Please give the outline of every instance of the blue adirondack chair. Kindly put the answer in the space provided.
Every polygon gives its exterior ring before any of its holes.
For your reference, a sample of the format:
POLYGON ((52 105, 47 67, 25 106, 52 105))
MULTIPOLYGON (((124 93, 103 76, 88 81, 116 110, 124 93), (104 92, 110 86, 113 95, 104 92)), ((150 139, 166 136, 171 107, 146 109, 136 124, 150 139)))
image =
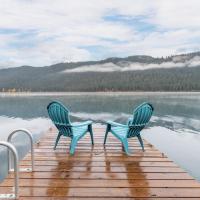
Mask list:
POLYGON ((92 145, 94 145, 93 135, 92 126, 92 121, 87 121, 79 123, 72 123, 70 122, 69 113, 68 109, 61 103, 57 101, 52 101, 47 107, 48 112, 49 116, 59 131, 55 142, 54 150, 55 150, 59 140, 61 136, 65 136, 71 138, 70 150, 70 154, 74 154, 76 145, 79 140, 88 132, 89 132, 91 137, 92 145))
POLYGON ((137 137, 141 145, 143 151, 144 151, 144 147, 142 139, 140 135, 141 130, 144 128, 149 121, 152 115, 154 109, 152 105, 148 103, 145 102, 138 106, 133 112, 133 117, 129 119, 126 125, 118 123, 112 121, 108 121, 104 140, 104 145, 106 144, 106 140, 109 132, 110 132, 119 139, 122 143, 126 154, 129 154, 128 143, 128 139, 133 137, 137 137))

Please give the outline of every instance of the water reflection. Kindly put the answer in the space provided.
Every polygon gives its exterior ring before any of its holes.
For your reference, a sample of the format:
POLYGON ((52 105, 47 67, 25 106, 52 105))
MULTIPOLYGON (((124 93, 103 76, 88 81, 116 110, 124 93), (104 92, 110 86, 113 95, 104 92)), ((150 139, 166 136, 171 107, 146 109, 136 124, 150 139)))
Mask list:
MULTIPOLYGON (((32 119, 26 120, 18 118, 9 118, 4 116, 4 117, 0 116, 0 125, 1 123, 0 132, 0 140, 2 140, 6 141, 8 136, 13 130, 21 128, 25 128, 31 131, 33 135, 33 139, 35 143, 39 138, 40 138, 41 134, 45 132, 51 125, 50 120, 43 118, 32 119)), ((30 149, 30 142, 28 137, 22 132, 18 132, 18 133, 13 136, 15 137, 12 137, 12 142, 15 146, 16 147, 19 154, 19 158, 22 159, 30 149)), ((1 162, 0 169, 0 182, 7 174, 7 151, 5 147, 0 147, 0 158, 1 162)))
MULTIPOLYGON (((200 121, 200 93, 185 93, 181 94, 169 93, 129 93, 123 94, 119 93, 109 94, 74 94, 62 96, 63 95, 27 96, 4 96, 0 95, 0 140, 6 140, 8 133, 17 128, 27 128, 33 132, 35 140, 39 138, 40 134, 49 128, 52 124, 48 118, 46 107, 51 101, 56 100, 63 102, 68 107, 71 112, 71 121, 79 121, 91 119, 93 121, 102 123, 107 120, 114 120, 122 123, 126 123, 127 118, 131 116, 134 108, 139 104, 145 101, 147 101, 153 104, 155 108, 155 112, 150 124, 149 127, 165 127, 166 129, 162 131, 162 137, 168 135, 167 130, 175 131, 178 136, 177 142, 181 143, 183 133, 187 132, 189 135, 199 134, 200 126, 199 119, 200 121)), ((200 174, 196 172, 196 168, 193 166, 188 166, 186 162, 182 162, 181 156, 176 152, 175 154, 177 146, 170 150, 177 156, 171 158, 181 161, 178 163, 187 169, 187 170, 192 171, 194 176, 200 179, 200 174), (193 173, 194 168, 195 173, 193 173)), ((14 140, 20 153, 21 158, 27 151, 27 146, 29 146, 22 136, 17 136, 14 140)), ((4 151, 0 148, 0 159, 5 165, 1 164, 0 175, 0 180, 5 175, 6 163, 4 151)), ((164 152, 168 152, 167 147, 171 146, 164 144, 158 139, 156 134, 151 134, 151 137, 147 138, 154 144, 159 144, 159 142, 165 147, 164 152)), ((190 154, 195 155, 195 150, 189 146, 190 154)), ((196 139, 189 137, 191 147, 196 139)), ((200 164, 198 159, 192 157, 198 161, 196 164, 200 164)), ((179 148, 186 149, 183 146, 179 148)), ((160 148, 159 145, 156 147, 160 148)))
POLYGON ((57 96, 7 96, 1 97, 0 110, 1 115, 16 117, 26 118, 47 117, 46 107, 50 101, 54 100, 58 100, 63 102, 72 112, 91 113, 127 113, 131 114, 134 107, 144 101, 148 101, 152 103, 156 109, 155 108, 156 115, 161 116, 167 115, 176 116, 199 118, 199 112, 200 108, 197 106, 200 102, 200 94, 185 95, 167 94, 158 95, 152 94, 143 94, 139 95, 129 94, 123 95, 119 94, 111 95, 88 95, 83 95, 57 96))
POLYGON ((103 95, 87 94, 60 96, 0 96, 0 116, 5 115, 5 116, 14 117, 25 119, 31 119, 40 117, 44 118, 48 117, 46 106, 53 100, 57 100, 63 102, 70 109, 72 116, 72 120, 79 121, 87 119, 92 119, 96 122, 102 122, 108 119, 115 120, 124 123, 128 116, 131 116, 133 109, 142 102, 147 101, 153 104, 155 108, 154 116, 155 116, 153 125, 160 125, 175 130, 182 127, 193 130, 198 131, 200 127, 198 120, 200 120, 200 99, 200 93, 184 94, 165 93, 129 94, 127 93, 123 95, 120 93, 116 93, 112 95, 103 95))
POLYGON ((165 153, 168 157, 184 169, 191 175, 200 181, 200 172, 199 168, 200 164, 200 156, 199 158, 200 150, 200 134, 194 134, 185 130, 183 131, 185 132, 178 132, 172 131, 164 127, 156 126, 158 127, 154 127, 147 129, 146 128, 143 132, 143 137, 156 146, 160 151, 165 153))

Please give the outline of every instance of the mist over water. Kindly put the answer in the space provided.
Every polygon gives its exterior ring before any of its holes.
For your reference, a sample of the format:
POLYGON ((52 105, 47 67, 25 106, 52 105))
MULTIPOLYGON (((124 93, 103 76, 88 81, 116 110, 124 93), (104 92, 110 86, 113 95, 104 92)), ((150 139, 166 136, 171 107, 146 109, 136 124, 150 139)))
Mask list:
MULTIPOLYGON (((0 94, 0 140, 6 140, 8 134, 15 129, 20 128, 28 128, 34 135, 35 141, 46 131, 53 125, 49 119, 46 108, 49 103, 54 100, 60 101, 67 106, 71 113, 71 122, 75 121, 92 120, 96 123, 104 124, 108 120, 114 120, 122 123, 126 123, 127 119, 132 116, 133 111, 135 107, 143 102, 151 102, 156 110, 147 128, 143 131, 143 136, 150 142, 163 152, 167 154, 171 160, 173 160, 200 181, 200 174, 196 166, 200 166, 200 158, 196 155, 200 155, 200 122, 200 93, 80 93, 57 94, 47 94, 43 95, 39 94, 35 95, 4 95, 0 94), (189 163, 182 155, 186 155, 192 159, 189 163), (184 148, 186 144, 188 148, 184 148)), ((22 134, 20 134, 14 138, 14 144, 17 146, 21 159, 28 150, 29 143, 25 140, 22 134)), ((5 165, 1 164, 0 179, 6 176, 6 158, 5 149, 0 148, 0 158, 5 165)))

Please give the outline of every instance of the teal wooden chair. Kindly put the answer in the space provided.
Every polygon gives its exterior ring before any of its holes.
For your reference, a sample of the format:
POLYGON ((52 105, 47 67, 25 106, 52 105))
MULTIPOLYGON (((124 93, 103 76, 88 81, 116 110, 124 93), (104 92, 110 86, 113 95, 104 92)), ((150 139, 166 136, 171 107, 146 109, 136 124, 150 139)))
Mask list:
POLYGON ((129 119, 126 125, 110 121, 107 122, 107 126, 104 141, 104 145, 106 144, 106 140, 109 132, 110 132, 122 142, 124 150, 125 150, 126 154, 129 154, 128 141, 128 139, 133 137, 137 137, 141 145, 143 151, 144 151, 144 147, 142 139, 140 133, 141 131, 146 125, 149 121, 152 115, 154 109, 152 105, 148 103, 143 103, 137 107, 133 112, 133 117, 129 119))
POLYGON ((92 145, 94 145, 93 135, 92 126, 92 121, 87 121, 80 123, 72 123, 70 122, 69 113, 68 109, 61 103, 57 101, 52 101, 47 107, 48 112, 49 116, 55 125, 59 132, 58 133, 55 143, 54 149, 56 149, 56 147, 61 136, 63 136, 71 138, 70 150, 70 154, 74 154, 76 145, 79 140, 88 132, 89 132, 91 137, 92 145))

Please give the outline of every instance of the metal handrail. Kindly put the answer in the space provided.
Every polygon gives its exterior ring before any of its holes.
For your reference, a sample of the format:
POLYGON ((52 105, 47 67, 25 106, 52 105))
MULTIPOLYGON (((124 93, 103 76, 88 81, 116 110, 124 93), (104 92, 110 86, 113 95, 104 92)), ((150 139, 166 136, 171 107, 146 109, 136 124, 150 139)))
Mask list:
POLYGON ((0 199, 18 199, 19 197, 19 160, 17 151, 15 147, 11 144, 7 142, 1 141, 0 140, 0 145, 3 146, 7 147, 13 154, 14 162, 14 166, 15 182, 15 190, 14 194, 0 194, 0 199))
MULTIPOLYGON (((7 142, 11 142, 12 137, 15 133, 20 132, 26 133, 25 134, 29 137, 31 145, 31 162, 32 166, 31 170, 30 168, 24 168, 19 170, 22 171, 34 171, 34 150, 33 137, 31 133, 31 132, 26 129, 18 129, 16 130, 15 130, 11 133, 9 135, 7 139, 7 142)), ((9 155, 8 170, 11 171, 12 171, 11 168, 11 163, 10 165, 11 161, 10 154, 9 155)))

